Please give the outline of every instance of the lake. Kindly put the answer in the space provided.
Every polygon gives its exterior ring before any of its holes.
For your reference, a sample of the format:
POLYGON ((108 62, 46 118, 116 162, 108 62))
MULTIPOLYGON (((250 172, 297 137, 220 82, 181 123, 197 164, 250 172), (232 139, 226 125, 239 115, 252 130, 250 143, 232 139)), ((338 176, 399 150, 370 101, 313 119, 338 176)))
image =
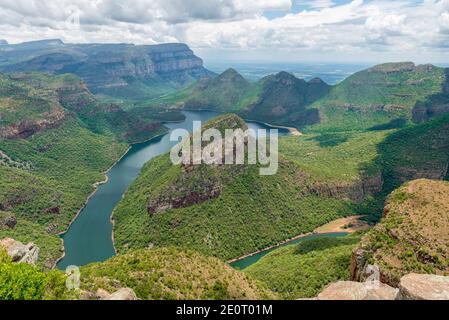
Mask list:
MULTIPOLYGON (((170 132, 143 143, 133 145, 127 153, 107 174, 108 182, 99 186, 68 230, 62 237, 64 241, 65 255, 56 265, 60 270, 72 265, 81 266, 94 262, 104 261, 114 256, 115 252, 112 239, 112 229, 111 216, 114 209, 130 185, 139 175, 143 166, 150 160, 157 156, 168 152, 177 142, 170 141, 170 132)), ((166 123, 165 126, 172 130, 180 128, 192 131, 193 127, 193 121, 200 121, 205 122, 221 114, 208 111, 183 111, 186 118, 183 122, 175 123, 166 123)), ((271 129, 266 125, 255 122, 246 122, 251 129, 271 129)), ((289 135, 288 130, 279 129, 280 135, 289 135)))

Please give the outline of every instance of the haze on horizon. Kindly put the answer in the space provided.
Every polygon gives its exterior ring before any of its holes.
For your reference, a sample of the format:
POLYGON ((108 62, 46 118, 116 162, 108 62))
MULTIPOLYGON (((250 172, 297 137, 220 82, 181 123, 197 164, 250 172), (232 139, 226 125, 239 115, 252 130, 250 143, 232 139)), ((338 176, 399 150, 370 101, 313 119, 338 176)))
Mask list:
POLYGON ((44 39, 57 38, 69 43, 118 43, 153 44, 171 42, 185 42, 206 61, 338 62, 347 63, 399 61, 410 60, 419 63, 448 64, 449 32, 449 0, 399 0, 395 1, 353 0, 146 0, 64 0, 51 2, 42 0, 0 0, 0 25, 2 32, 0 38, 12 43, 44 39))

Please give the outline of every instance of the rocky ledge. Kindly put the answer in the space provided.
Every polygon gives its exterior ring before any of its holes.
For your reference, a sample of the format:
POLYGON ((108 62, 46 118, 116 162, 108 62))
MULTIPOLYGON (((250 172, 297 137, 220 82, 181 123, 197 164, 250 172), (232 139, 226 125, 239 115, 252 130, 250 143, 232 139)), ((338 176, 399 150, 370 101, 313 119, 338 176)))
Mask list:
POLYGON ((394 288, 382 283, 378 281, 368 281, 363 283, 347 281, 342 281, 329 285, 323 292, 319 294, 316 300, 449 300, 449 277, 434 275, 410 274, 403 277, 400 282, 399 288, 394 288))
POLYGON ((6 238, 0 241, 0 247, 6 250, 8 255, 11 257, 14 262, 21 263, 27 263, 32 265, 36 265, 37 261, 38 261, 39 249, 34 243, 30 243, 25 245, 20 242, 10 238, 6 238))

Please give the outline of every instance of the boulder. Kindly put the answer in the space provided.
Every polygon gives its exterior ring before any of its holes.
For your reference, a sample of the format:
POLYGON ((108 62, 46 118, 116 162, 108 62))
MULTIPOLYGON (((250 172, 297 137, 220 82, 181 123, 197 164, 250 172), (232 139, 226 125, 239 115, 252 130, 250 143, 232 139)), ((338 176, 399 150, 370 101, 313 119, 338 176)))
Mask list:
POLYGON ((23 263, 27 263, 32 265, 36 265, 37 261, 38 261, 39 249, 34 243, 30 243, 26 245, 20 242, 10 238, 6 238, 0 241, 0 247, 3 247, 7 252, 14 262, 23 263))
POLYGON ((409 274, 400 279, 399 291, 398 300, 449 300, 449 277, 440 276, 436 275, 431 275, 409 274))
POLYGON ((364 284, 367 289, 367 295, 364 300, 396 300, 397 296, 398 296, 399 290, 395 288, 389 286, 378 281, 373 281, 375 282, 365 282, 364 284))
POLYGON ((339 281, 341 282, 334 283, 329 286, 318 296, 318 300, 395 300, 399 290, 391 287, 378 281, 369 281, 364 283, 345 281, 339 281))
POLYGON ((98 289, 96 295, 98 299, 103 300, 114 300, 119 301, 117 300, 126 301, 138 300, 138 299, 135 293, 132 289, 128 288, 122 288, 117 291, 111 294, 109 294, 106 290, 102 289, 98 289))
POLYGON ((327 287, 323 292, 318 295, 318 300, 364 300, 368 293, 368 291, 363 283, 355 282, 343 281, 339 281, 341 282, 334 283, 327 287))

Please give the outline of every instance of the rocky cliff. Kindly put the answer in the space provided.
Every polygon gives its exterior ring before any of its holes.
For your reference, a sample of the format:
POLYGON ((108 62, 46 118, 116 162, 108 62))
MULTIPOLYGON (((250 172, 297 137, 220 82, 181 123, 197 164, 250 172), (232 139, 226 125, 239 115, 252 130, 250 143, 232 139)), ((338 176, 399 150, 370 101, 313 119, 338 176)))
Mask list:
POLYGON ((204 76, 212 75, 212 73, 203 67, 203 61, 195 55, 191 49, 185 44, 166 44, 150 46, 139 46, 124 44, 65 44, 60 41, 38 43, 39 45, 30 45, 26 43, 15 45, 4 45, 8 50, 0 50, 0 59, 6 61, 0 69, 5 72, 19 72, 38 71, 58 74, 73 73, 81 77, 87 84, 90 90, 95 93, 115 93, 123 96, 140 93, 140 89, 147 87, 148 95, 153 90, 158 94, 189 83, 204 76))
POLYGON ((363 238, 359 247, 354 251, 351 266, 352 280, 365 281, 371 274, 366 270, 374 265, 378 267, 381 281, 395 287, 399 285, 401 277, 411 272, 444 275, 449 275, 449 203, 448 199, 449 189, 449 184, 446 182, 426 180, 418 180, 408 183, 394 192, 389 198, 386 205, 382 222, 374 228, 363 238))

